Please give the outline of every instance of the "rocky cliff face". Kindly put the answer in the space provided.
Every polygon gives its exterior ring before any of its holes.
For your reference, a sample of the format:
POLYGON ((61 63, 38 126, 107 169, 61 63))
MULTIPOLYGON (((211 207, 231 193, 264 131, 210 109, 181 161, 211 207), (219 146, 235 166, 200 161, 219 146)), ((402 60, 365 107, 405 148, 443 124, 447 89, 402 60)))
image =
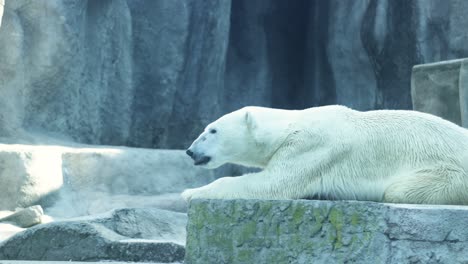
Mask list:
POLYGON ((27 135, 42 133, 60 135, 82 143, 167 148, 185 148, 207 123, 225 113, 245 105, 258 105, 287 108, 301 108, 325 104, 339 103, 359 109, 392 108, 411 108, 410 83, 411 67, 416 64, 468 56, 468 18, 465 14, 468 9, 468 2, 461 0, 330 1, 304 0, 290 2, 262 0, 255 1, 181 0, 103 0, 99 1, 67 0, 49 1, 7 0, 0 31, 0 135, 4 139, 21 136, 27 141, 32 139, 27 135))

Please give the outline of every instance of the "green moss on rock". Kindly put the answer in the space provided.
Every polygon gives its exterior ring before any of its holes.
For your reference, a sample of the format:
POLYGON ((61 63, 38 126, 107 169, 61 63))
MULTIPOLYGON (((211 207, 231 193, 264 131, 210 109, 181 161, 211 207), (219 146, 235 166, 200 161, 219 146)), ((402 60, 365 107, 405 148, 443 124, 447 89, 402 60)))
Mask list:
POLYGON ((304 217, 306 212, 306 208, 303 206, 299 206, 295 208, 292 215, 294 224, 296 225, 300 225, 304 220, 304 217))
POLYGON ((336 232, 334 247, 336 249, 338 249, 342 247, 342 229, 344 224, 343 217, 343 212, 335 207, 331 209, 329 216, 329 220, 336 232))

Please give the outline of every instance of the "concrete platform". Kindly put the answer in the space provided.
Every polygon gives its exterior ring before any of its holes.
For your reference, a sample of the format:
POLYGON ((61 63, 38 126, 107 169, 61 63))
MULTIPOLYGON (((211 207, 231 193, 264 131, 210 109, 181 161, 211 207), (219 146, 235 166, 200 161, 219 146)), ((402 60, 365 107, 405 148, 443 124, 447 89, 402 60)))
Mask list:
POLYGON ((185 263, 372 263, 468 263, 468 207, 458 206, 406 205, 350 201, 279 200, 193 200, 189 207, 189 216, 185 263))

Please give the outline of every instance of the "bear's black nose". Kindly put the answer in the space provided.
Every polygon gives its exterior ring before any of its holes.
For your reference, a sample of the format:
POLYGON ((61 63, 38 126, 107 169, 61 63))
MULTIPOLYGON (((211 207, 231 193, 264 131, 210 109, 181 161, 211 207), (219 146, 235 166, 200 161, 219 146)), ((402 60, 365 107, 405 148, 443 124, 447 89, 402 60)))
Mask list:
POLYGON ((189 148, 186 152, 186 154, 190 156, 191 157, 193 157, 193 153, 194 154, 189 148))

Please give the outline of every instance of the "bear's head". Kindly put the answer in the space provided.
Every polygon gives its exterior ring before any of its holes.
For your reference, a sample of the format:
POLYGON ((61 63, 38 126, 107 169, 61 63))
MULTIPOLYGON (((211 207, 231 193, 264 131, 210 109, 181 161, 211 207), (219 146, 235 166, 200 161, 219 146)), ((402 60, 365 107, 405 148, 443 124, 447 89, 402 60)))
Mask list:
POLYGON ((208 168, 216 168, 226 163, 232 163, 256 167, 262 167, 264 162, 260 153, 263 149, 258 138, 259 127, 258 124, 258 107, 246 107, 225 115, 208 125, 203 132, 191 145, 186 152, 194 161, 194 164, 208 168))

